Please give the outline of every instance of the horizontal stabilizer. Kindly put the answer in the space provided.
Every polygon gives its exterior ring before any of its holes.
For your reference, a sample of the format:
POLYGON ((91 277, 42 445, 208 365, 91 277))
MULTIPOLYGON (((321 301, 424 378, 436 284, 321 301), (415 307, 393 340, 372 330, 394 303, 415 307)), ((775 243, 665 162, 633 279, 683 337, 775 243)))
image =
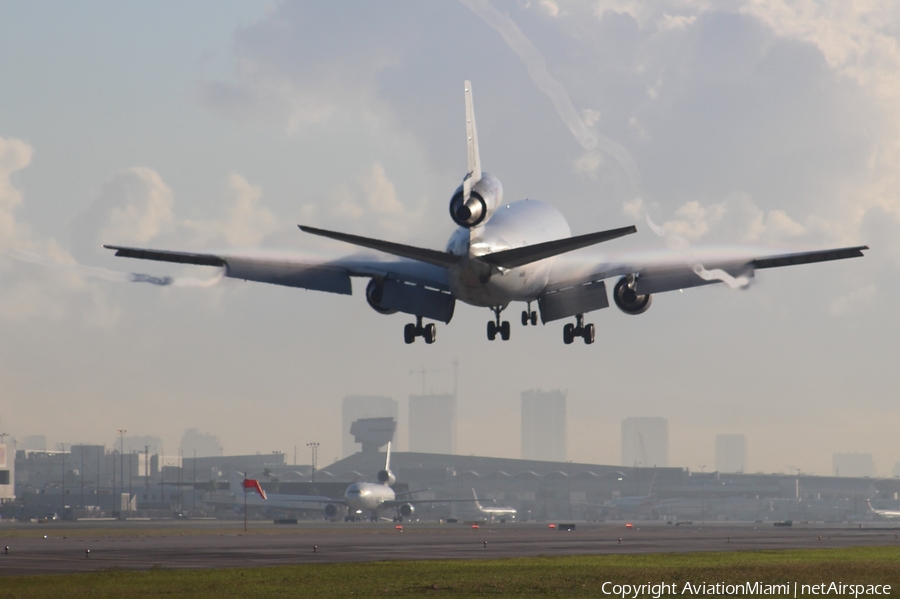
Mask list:
POLYGON ((302 225, 298 225, 301 230, 308 233, 380 251, 390 254, 440 266, 447 267, 454 266, 459 260, 459 256, 445 252, 395 243, 343 233, 314 228, 302 225))
POLYGON ((171 251, 133 248, 109 245, 103 245, 104 248, 116 251, 116 256, 167 262, 210 266, 223 267, 227 264, 223 259, 213 255, 171 251))
POLYGON ((616 229, 556 240, 492 253, 480 256, 480 259, 492 265, 504 268, 514 268, 535 262, 544 259, 621 237, 638 231, 635 226, 629 226, 616 229))
POLYGON ((863 257, 862 250, 868 250, 869 246, 858 246, 854 247, 814 251, 767 257, 753 260, 750 264, 753 268, 758 269, 770 268, 813 263, 859 257, 863 257))

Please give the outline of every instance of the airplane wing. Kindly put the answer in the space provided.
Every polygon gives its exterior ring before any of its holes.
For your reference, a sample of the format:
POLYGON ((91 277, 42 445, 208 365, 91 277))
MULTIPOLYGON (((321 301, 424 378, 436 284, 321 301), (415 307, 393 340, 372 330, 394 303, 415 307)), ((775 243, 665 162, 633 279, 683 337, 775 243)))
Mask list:
MULTIPOLYGON (((115 256, 173 263, 218 267, 223 269, 226 276, 231 278, 347 295, 352 294, 351 277, 365 277, 377 279, 382 287, 391 285, 407 291, 419 290, 423 293, 449 297, 449 286, 446 267, 438 264, 425 262, 419 259, 371 254, 356 254, 336 259, 326 260, 288 252, 262 251, 188 252, 105 245, 107 249, 115 251, 115 256)), ((452 314, 452 307, 448 310, 444 301, 438 314, 427 316, 447 322, 452 314)), ((402 306, 396 309, 404 311, 402 306)))
POLYGON ((542 321, 546 322, 609 306, 605 290, 605 280, 627 277, 635 294, 644 297, 654 294, 723 282, 733 287, 746 287, 756 270, 861 257, 868 245, 820 250, 782 253, 729 248, 703 250, 697 249, 687 253, 672 252, 660 253, 659 251, 616 255, 599 258, 580 252, 558 258, 554 264, 552 275, 539 300, 542 310, 542 321))

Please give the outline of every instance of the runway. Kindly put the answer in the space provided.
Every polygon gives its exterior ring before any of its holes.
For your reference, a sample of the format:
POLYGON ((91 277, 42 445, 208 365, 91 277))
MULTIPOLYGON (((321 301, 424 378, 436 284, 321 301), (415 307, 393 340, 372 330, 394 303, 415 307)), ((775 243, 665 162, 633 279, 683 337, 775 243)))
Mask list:
POLYGON ((247 533, 237 532, 235 523, 205 523, 196 526, 189 522, 169 523, 106 522, 101 524, 67 523, 44 525, 0 525, 0 547, 9 547, 8 554, 0 550, 0 575, 29 575, 119 569, 248 567, 299 564, 393 560, 506 558, 538 556, 627 554, 900 545, 900 528, 872 523, 840 527, 827 525, 795 525, 791 528, 762 524, 699 524, 676 526, 659 523, 636 523, 628 530, 623 523, 579 524, 570 532, 550 529, 547 524, 527 523, 483 525, 476 529, 467 524, 404 524, 401 532, 392 524, 303 523, 285 526, 253 521, 247 533))

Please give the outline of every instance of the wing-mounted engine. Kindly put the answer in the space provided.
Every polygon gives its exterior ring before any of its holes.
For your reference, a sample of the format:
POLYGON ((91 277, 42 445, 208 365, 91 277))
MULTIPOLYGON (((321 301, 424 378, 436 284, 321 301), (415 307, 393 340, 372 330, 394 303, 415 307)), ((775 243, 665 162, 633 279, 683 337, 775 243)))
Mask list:
POLYGON ((337 516, 339 509, 337 505, 333 504, 327 504, 324 509, 325 516, 329 518, 333 518, 337 516))
POLYGON ((650 308, 652 300, 652 295, 648 293, 640 296, 635 289, 636 285, 633 277, 624 277, 615 284, 613 295, 615 303, 624 313, 634 315, 641 314, 650 308))
POLYGON ((385 469, 378 472, 377 477, 377 481, 382 484, 389 486, 393 485, 396 481, 396 479, 392 472, 388 469, 385 469))
POLYGON ((384 279, 380 279, 372 278, 367 286, 365 294, 367 302, 376 312, 387 315, 394 314, 397 310, 382 305, 384 298, 384 279))
POLYGON ((467 199, 465 191, 465 183, 460 185, 454 193, 449 206, 450 214, 455 223, 462 227, 471 228, 486 223, 494 212, 502 203, 502 186, 498 180, 487 173, 483 173, 480 179, 473 185, 467 199))
POLYGON ((399 515, 403 517, 408 517, 412 516, 415 511, 414 505, 408 504, 402 504, 399 508, 399 515))

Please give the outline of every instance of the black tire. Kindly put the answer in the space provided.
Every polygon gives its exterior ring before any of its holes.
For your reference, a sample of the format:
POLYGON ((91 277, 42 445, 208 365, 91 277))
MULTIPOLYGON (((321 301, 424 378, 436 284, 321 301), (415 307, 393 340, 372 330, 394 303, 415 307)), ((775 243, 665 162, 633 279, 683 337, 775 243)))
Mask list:
POLYGON ((538 321, 538 316, 536 311, 532 311, 530 315, 530 321, 532 326, 536 326, 538 321))
POLYGON ((523 311, 521 315, 521 321, 523 326, 527 326, 529 323, 529 314, 527 311, 523 311))
POLYGON ((571 323, 567 323, 564 327, 563 332, 563 336, 564 342, 567 346, 573 343, 574 337, 574 325, 571 323))
POLYGON ((583 335, 584 343, 587 345, 593 344, 595 339, 595 327, 592 323, 584 326, 583 335))
POLYGON ((416 324, 410 323, 404 326, 404 340, 406 344, 413 344, 417 335, 416 324))
POLYGON ((489 340, 491 341, 495 340, 497 332, 497 328, 494 321, 489 321, 487 325, 487 335, 489 340))
POLYGON ((500 328, 500 332, 502 340, 507 341, 510 337, 510 326, 509 321, 502 321, 500 328))
POLYGON ((436 339, 436 326, 434 323, 430 323, 424 327, 424 339, 427 344, 432 344, 436 339))

